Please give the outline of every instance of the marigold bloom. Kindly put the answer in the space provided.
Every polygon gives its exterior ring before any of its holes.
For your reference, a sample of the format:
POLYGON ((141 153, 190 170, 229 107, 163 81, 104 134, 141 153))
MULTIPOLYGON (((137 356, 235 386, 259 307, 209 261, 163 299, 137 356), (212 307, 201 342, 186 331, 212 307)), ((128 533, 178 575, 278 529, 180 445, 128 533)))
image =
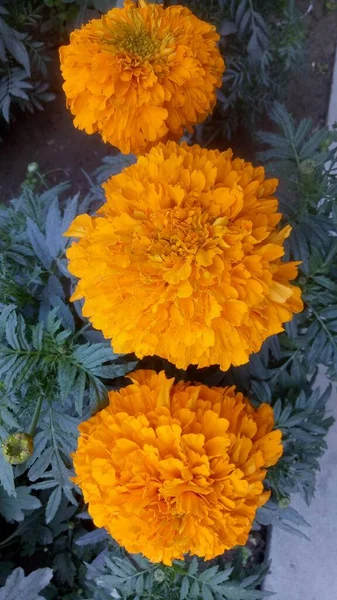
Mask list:
POLYGON ((216 87, 221 87, 224 62, 216 45, 219 38, 214 26, 200 20, 183 6, 171 6, 165 9, 162 5, 148 4, 143 0, 139 0, 138 6, 129 1, 124 8, 114 8, 101 18, 93 20, 81 29, 72 32, 69 45, 60 48, 61 70, 65 82, 63 88, 67 98, 67 104, 75 117, 74 125, 90 134, 99 131, 104 140, 116 146, 124 153, 141 153, 159 140, 168 138, 179 139, 185 128, 191 131, 192 126, 203 121, 212 110, 216 101, 216 87))
POLYGON ((282 454, 281 430, 272 431, 274 424, 273 409, 264 403, 256 411, 235 387, 219 388, 181 382, 175 385, 173 379, 167 379, 164 372, 138 371, 129 376, 134 383, 123 389, 109 393, 109 406, 79 426, 80 434, 77 450, 73 456, 76 475, 75 481, 82 490, 92 518, 98 527, 105 527, 113 537, 131 553, 142 553, 152 561, 170 564, 174 558, 182 558, 187 552, 210 559, 237 545, 245 544, 258 507, 268 500, 270 492, 264 490, 263 483, 267 467, 275 464, 282 454))
POLYGON ((283 243, 292 228, 276 229, 282 215, 277 212, 278 202, 272 195, 277 185, 277 179, 265 180, 263 167, 256 168, 239 158, 233 159, 232 151, 221 152, 168 142, 160 144, 137 162, 104 184, 107 200, 100 210, 101 216, 92 218, 87 215, 77 216, 66 235, 82 238, 67 251, 70 272, 81 279, 71 300, 85 298, 83 313, 106 338, 111 338, 114 350, 120 353, 135 352, 138 357, 157 354, 185 369, 191 363, 203 367, 218 363, 223 370, 246 363, 251 353, 259 351, 265 338, 283 331, 282 323, 291 320, 293 313, 301 311, 300 289, 288 283, 297 276, 297 262, 282 263, 279 258, 284 254, 283 243))

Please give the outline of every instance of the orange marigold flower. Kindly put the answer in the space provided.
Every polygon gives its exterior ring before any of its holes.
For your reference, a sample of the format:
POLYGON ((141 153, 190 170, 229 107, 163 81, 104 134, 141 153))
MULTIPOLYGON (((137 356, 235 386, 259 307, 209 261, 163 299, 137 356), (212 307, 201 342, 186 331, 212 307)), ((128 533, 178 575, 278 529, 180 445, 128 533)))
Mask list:
POLYGON ((100 132, 104 140, 116 146, 124 153, 142 153, 157 141, 169 138, 180 139, 185 128, 192 132, 192 126, 203 121, 214 107, 216 100, 216 88, 221 86, 224 63, 217 47, 219 36, 213 26, 198 19, 187 8, 180 6, 171 6, 165 9, 162 5, 148 4, 143 0, 139 0, 137 7, 133 2, 127 2, 125 8, 114 8, 101 18, 92 20, 85 26, 71 34, 69 45, 60 48, 61 71, 65 82, 63 87, 76 127, 89 133, 100 132))
POLYGON ((266 468, 275 464, 282 454, 281 430, 272 431, 274 424, 273 410, 268 404, 262 404, 256 411, 235 387, 219 388, 181 382, 174 384, 174 379, 167 379, 164 372, 138 371, 129 376, 134 383, 123 389, 109 392, 109 406, 81 424, 77 451, 73 455, 76 474, 75 481, 83 491, 85 501, 89 503, 89 511, 97 527, 105 527, 113 537, 131 553, 142 553, 152 561, 168 564, 188 552, 210 559, 237 545, 245 545, 258 507, 268 500, 270 492, 264 490, 263 481, 266 475, 266 468))
POLYGON ((111 338, 114 350, 120 353, 135 352, 138 357, 156 354, 176 364, 178 368, 185 368, 192 363, 202 367, 218 363, 223 370, 246 363, 251 353, 259 351, 265 338, 283 331, 282 323, 291 320, 293 314, 302 310, 300 289, 288 283, 297 276, 297 262, 281 263, 284 239, 291 233, 290 225, 278 231, 277 226, 281 218, 276 198, 272 195, 277 185, 277 179, 265 180, 264 169, 232 156, 232 151, 221 152, 168 142, 157 146, 131 166, 104 184, 107 200, 97 217, 82 215, 75 219, 66 235, 82 238, 67 251, 70 272, 81 279, 71 300, 85 298, 83 313, 106 338, 111 338))

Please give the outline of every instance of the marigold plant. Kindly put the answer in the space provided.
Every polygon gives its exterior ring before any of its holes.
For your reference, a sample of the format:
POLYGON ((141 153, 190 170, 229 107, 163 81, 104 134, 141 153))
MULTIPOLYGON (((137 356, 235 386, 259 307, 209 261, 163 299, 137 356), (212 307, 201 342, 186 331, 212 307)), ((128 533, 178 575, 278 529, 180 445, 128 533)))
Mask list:
POLYGON ((138 357, 157 354, 185 369, 191 363, 203 367, 218 363, 223 370, 248 362, 250 353, 258 351, 266 338, 283 330, 282 323, 289 321, 294 313, 303 310, 299 289, 288 282, 297 276, 297 262, 282 263, 280 259, 284 253, 283 242, 291 230, 289 225, 278 231, 277 225, 281 219, 276 198, 272 195, 277 185, 277 179, 265 180, 264 169, 233 157, 231 150, 221 152, 168 142, 151 149, 150 153, 104 184, 107 201, 100 210, 98 218, 83 214, 75 219, 66 235, 82 238, 67 251, 70 272, 81 279, 71 300, 84 298, 83 314, 111 340, 115 351, 121 353, 135 352, 138 357))
POLYGON ((176 384, 162 372, 158 374, 153 371, 138 371, 129 376, 134 383, 123 389, 109 393, 109 406, 81 424, 77 452, 73 455, 76 474, 75 482, 81 487, 95 525, 105 527, 113 537, 131 553, 142 553, 152 561, 170 564, 174 558, 181 558, 188 552, 210 559, 237 545, 245 545, 257 508, 268 500, 270 493, 264 490, 263 482, 267 467, 275 464, 282 454, 281 430, 272 431, 274 424, 273 409, 264 403, 256 411, 235 387, 219 388, 180 382, 176 384))
POLYGON ((216 45, 219 38, 214 26, 200 20, 183 6, 172 6, 165 9, 162 5, 148 4, 143 0, 139 0, 138 6, 131 1, 127 2, 125 8, 114 8, 101 18, 92 20, 83 28, 72 32, 69 45, 60 48, 61 69, 65 82, 63 87, 67 98, 67 103, 75 118, 74 125, 90 134, 99 131, 104 140, 116 146, 124 153, 140 153, 159 140, 169 137, 179 140, 185 128, 191 131, 193 125, 203 121, 212 110, 216 100, 216 87, 221 87, 224 62, 216 45))

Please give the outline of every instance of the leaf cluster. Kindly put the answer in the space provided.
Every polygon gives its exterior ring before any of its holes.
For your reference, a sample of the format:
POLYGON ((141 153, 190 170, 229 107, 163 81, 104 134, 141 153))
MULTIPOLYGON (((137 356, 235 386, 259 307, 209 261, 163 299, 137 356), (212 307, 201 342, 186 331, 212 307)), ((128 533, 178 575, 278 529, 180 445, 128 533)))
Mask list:
POLYGON ((220 46, 226 65, 222 87, 218 94, 217 108, 211 118, 198 128, 196 139, 208 144, 217 136, 229 139, 237 128, 253 131, 257 122, 272 105, 275 100, 283 100, 286 94, 289 77, 300 68, 304 61, 305 21, 295 0, 287 0, 280 2, 272 2, 265 0, 214 0, 210 2, 201 2, 197 0, 189 0, 187 6, 205 20, 214 23, 221 37, 220 46))
POLYGON ((22 11, 18 9, 17 2, 4 3, 8 6, 0 6, 0 117, 9 123, 13 109, 13 105, 17 105, 20 109, 32 112, 36 109, 43 110, 43 102, 54 100, 54 94, 48 92, 47 73, 46 63, 49 59, 46 55, 44 43, 35 39, 31 32, 26 28, 28 27, 34 32, 39 14, 34 11, 31 4, 22 6, 22 11))
POLYGON ((70 480, 72 474, 70 455, 75 449, 79 422, 104 405, 108 388, 136 365, 130 358, 114 354, 110 344, 90 328, 80 315, 80 306, 74 309, 68 302, 73 284, 66 267, 65 250, 69 242, 63 234, 77 213, 87 209, 90 198, 80 203, 77 195, 62 203, 60 196, 67 186, 61 185, 45 191, 35 191, 25 184, 20 196, 0 212, 0 268, 0 436, 3 441, 13 431, 28 431, 37 402, 41 403, 41 412, 34 441, 34 453, 24 465, 13 470, 0 453, 0 481, 7 493, 15 496, 14 478, 24 475, 36 490, 49 490, 49 498, 46 508, 47 523, 52 519, 64 495, 75 504, 74 487, 70 480))
POLYGON ((210 565, 194 557, 183 561, 174 561, 171 567, 160 564, 153 564, 140 555, 116 555, 115 549, 111 548, 103 554, 102 560, 94 561, 89 567, 87 573, 88 585, 94 593, 94 599, 111 597, 138 600, 152 598, 158 600, 163 600, 168 597, 173 600, 196 600, 202 598, 208 600, 256 600, 270 596, 268 592, 259 591, 255 588, 261 582, 262 567, 250 573, 246 572, 244 577, 237 579, 238 573, 234 573, 234 568, 229 560, 223 569, 216 564, 210 565))

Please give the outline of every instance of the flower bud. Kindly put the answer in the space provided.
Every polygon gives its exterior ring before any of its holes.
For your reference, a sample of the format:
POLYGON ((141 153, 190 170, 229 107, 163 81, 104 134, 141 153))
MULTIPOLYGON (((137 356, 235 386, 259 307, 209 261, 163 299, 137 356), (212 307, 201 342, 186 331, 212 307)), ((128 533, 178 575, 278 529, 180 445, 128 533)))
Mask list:
POLYGON ((154 580, 155 578, 156 582, 161 583, 165 580, 165 574, 163 570, 161 569, 156 569, 154 572, 154 580))
POLYGON ((15 465, 21 464, 28 460, 33 453, 34 448, 33 437, 25 432, 17 432, 12 434, 2 443, 2 447, 3 453, 6 459, 10 464, 15 465))
POLYGON ((316 165, 315 161, 311 159, 304 159, 300 164, 300 170, 303 175, 309 175, 313 173, 315 171, 316 165))
POLYGON ((278 506, 283 509, 288 507, 290 503, 290 498, 288 497, 282 497, 278 502, 278 506))
POLYGON ((29 163, 27 167, 27 171, 29 174, 33 174, 37 172, 39 168, 39 166, 37 162, 31 162, 33 163, 29 163))

